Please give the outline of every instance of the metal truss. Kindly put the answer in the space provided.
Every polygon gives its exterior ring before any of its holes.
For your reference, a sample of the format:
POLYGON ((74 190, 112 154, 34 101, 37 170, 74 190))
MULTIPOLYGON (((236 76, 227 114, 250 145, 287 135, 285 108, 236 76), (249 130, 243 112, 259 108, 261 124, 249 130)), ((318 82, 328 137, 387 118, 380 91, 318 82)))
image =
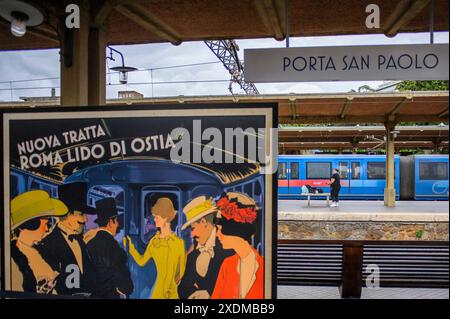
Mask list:
POLYGON ((237 84, 244 90, 247 95, 258 95, 259 92, 254 84, 252 83, 245 82, 244 75, 244 66, 241 62, 237 53, 239 51, 239 47, 234 40, 215 40, 213 41, 204 41, 205 43, 222 63, 229 72, 231 76, 229 87, 229 91, 233 94, 233 89, 232 87, 233 83, 237 84))

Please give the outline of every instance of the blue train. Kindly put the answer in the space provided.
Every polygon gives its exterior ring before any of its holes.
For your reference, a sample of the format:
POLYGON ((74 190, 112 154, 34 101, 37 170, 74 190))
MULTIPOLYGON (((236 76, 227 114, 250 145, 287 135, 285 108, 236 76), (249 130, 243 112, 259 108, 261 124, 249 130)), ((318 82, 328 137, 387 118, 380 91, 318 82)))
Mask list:
MULTIPOLYGON (((363 155, 322 155, 318 156, 312 155, 305 156, 289 155, 280 155, 279 159, 278 174, 278 190, 279 198, 283 199, 302 198, 301 193, 302 186, 307 185, 323 189, 325 193, 330 191, 327 184, 333 168, 338 168, 340 171, 342 188, 340 194, 341 199, 383 199, 384 194, 386 170, 385 165, 385 156, 363 155)), ((395 156, 395 186, 397 199, 408 200, 449 200, 449 155, 416 155, 404 157, 395 156)))
MULTIPOLYGON (((244 173, 230 171, 218 173, 200 166, 177 163, 161 159, 146 159, 142 160, 120 160, 92 166, 78 171, 65 179, 64 183, 83 182, 87 184, 89 189, 86 201, 89 205, 94 207, 97 200, 107 197, 114 197, 119 211, 125 212, 125 227, 116 237, 119 243, 125 234, 130 236, 138 249, 143 253, 149 241, 157 231, 151 213, 151 208, 159 197, 167 197, 171 198, 178 213, 173 223, 172 227, 179 237, 183 239, 187 249, 191 246, 190 227, 182 232, 181 227, 185 223, 186 218, 182 211, 183 207, 195 197, 203 195, 214 197, 218 197, 224 192, 232 191, 245 193, 253 198, 261 209, 264 217, 264 193, 265 183, 264 176, 256 172, 248 171, 244 173)), ((12 167, 11 174, 11 198, 23 192, 35 189, 43 189, 56 198, 58 182, 12 167)), ((129 267, 135 287, 131 298, 147 298, 152 294, 149 287, 153 287, 157 275, 155 265, 152 260, 144 267, 140 267, 133 261, 129 259, 129 267)), ((253 240, 253 245, 263 256, 264 250, 262 235, 263 229, 259 229, 253 240)), ((94 222, 95 216, 88 216, 87 230, 96 226, 94 222)))

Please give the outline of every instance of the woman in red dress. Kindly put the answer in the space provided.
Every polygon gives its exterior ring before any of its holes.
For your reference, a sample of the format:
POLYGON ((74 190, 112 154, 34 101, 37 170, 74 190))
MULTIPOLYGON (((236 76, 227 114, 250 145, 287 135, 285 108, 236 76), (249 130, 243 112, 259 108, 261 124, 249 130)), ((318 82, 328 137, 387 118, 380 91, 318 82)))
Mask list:
POLYGON ((232 249, 236 254, 225 259, 220 269, 215 288, 211 297, 213 299, 260 299, 264 298, 264 259, 260 255, 257 250, 252 247, 251 242, 252 237, 256 232, 256 222, 258 213, 255 201, 243 193, 229 192, 224 195, 218 200, 216 204, 219 209, 218 228, 218 237, 224 249, 232 249))

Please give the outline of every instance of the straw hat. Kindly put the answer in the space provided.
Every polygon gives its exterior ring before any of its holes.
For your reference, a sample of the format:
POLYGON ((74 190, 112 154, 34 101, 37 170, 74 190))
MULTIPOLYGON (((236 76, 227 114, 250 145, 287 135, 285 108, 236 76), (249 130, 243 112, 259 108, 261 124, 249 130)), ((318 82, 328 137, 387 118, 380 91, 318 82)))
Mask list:
POLYGON ((40 190, 35 190, 23 193, 14 198, 11 202, 11 230, 16 228, 25 222, 37 217, 60 216, 65 216, 68 212, 68 208, 63 202, 57 199, 50 198, 47 192, 40 190))
POLYGON ((208 215, 217 211, 217 207, 215 206, 212 198, 209 199, 205 196, 200 196, 195 198, 184 207, 183 211, 186 216, 186 223, 182 227, 182 231, 188 227, 202 218, 208 215))

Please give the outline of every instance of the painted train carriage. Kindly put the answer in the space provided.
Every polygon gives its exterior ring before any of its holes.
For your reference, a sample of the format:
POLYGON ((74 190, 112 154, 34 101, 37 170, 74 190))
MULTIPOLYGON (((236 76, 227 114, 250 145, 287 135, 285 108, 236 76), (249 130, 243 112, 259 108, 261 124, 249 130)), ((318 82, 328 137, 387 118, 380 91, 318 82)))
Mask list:
MULTIPOLYGON (((232 164, 233 170, 222 171, 215 166, 213 170, 206 167, 184 164, 178 164, 167 160, 157 159, 147 159, 143 160, 120 160, 89 167, 78 171, 65 179, 65 183, 82 182, 87 183, 89 189, 87 201, 88 205, 94 207, 97 200, 108 197, 114 197, 119 211, 125 212, 125 227, 115 238, 120 244, 123 235, 130 235, 138 250, 144 251, 149 241, 156 233, 156 229, 151 212, 151 208, 160 197, 169 197, 173 202, 178 213, 172 224, 172 229, 184 240, 186 249, 191 246, 190 227, 182 232, 181 227, 186 219, 182 211, 183 207, 193 198, 203 195, 214 197, 218 197, 224 192, 233 191, 242 192, 254 198, 260 208, 264 210, 264 175, 259 174, 259 166, 252 164, 232 164)), ((56 198, 58 182, 53 180, 12 167, 11 192, 12 197, 24 191, 35 189, 43 189, 56 198)), ((128 262, 135 288, 131 298, 149 298, 157 274, 155 265, 152 260, 144 267, 139 267, 130 257, 128 262)), ((253 245, 262 256, 264 252, 262 236, 264 221, 253 240, 253 245)), ((87 230, 96 227, 94 222, 95 216, 88 216, 87 230)), ((264 216, 263 210, 260 216, 264 216)))
MULTIPOLYGON (((307 185, 321 189, 325 192, 330 192, 330 188, 327 184, 334 168, 338 168, 341 176, 341 185, 340 198, 345 199, 382 199, 384 194, 386 171, 385 156, 361 155, 346 155, 292 156, 287 155, 283 156, 279 156, 278 173, 278 193, 280 198, 301 198, 302 186, 307 185)), ((395 158, 395 187, 397 194, 397 199, 399 199, 400 179, 400 159, 397 155, 395 158)))

